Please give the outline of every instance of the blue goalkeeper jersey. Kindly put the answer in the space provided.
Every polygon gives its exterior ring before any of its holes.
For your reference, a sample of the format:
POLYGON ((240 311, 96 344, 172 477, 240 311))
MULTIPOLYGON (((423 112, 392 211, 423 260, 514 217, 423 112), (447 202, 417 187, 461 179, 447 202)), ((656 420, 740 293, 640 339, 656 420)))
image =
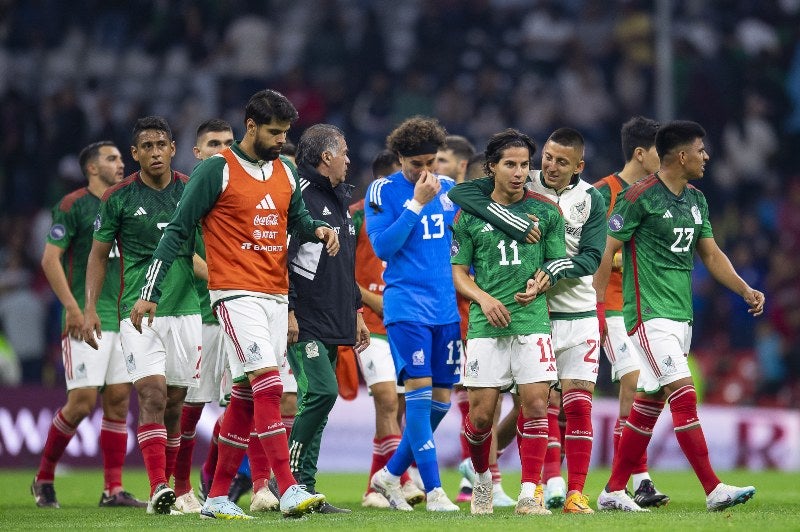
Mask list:
POLYGON ((387 264, 384 274, 384 324, 406 321, 432 325, 440 325, 458 322, 459 318, 450 262, 451 228, 457 209, 446 194, 456 184, 447 176, 437 176, 442 186, 438 195, 423 207, 419 215, 405 207, 413 198, 414 184, 408 181, 400 171, 372 182, 367 191, 365 206, 367 232, 376 255, 387 264))

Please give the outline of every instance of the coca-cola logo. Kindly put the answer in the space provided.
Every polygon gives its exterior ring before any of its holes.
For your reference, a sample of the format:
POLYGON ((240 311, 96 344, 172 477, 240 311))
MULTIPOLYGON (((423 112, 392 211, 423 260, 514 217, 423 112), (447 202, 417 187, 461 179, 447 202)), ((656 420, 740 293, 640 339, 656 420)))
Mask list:
POLYGON ((278 214, 269 214, 264 216, 259 215, 255 215, 253 222, 254 226, 278 226, 278 214))

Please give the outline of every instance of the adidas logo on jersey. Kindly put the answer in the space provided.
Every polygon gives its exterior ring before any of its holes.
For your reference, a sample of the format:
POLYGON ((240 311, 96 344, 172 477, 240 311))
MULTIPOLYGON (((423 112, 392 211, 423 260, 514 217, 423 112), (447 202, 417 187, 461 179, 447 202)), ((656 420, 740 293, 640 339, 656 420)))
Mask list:
POLYGON ((554 364, 551 363, 548 367, 546 371, 549 372, 553 372, 557 371, 557 370, 554 364))
POLYGON ((329 210, 327 206, 324 206, 323 210, 322 211, 322 215, 327 216, 331 215, 332 214, 330 210, 329 210))
POLYGON ((147 213, 145 209, 141 206, 135 211, 134 216, 139 216, 146 215, 147 213))
POLYGON ((428 440, 422 447, 418 449, 418 451, 422 451, 435 449, 435 446, 432 440, 428 440))
POLYGON ((275 210, 276 207, 270 195, 271 194, 267 194, 259 203, 256 207, 256 209, 261 210, 275 210))
POLYGON ((491 224, 487 223, 483 226, 483 227, 480 232, 489 232, 494 230, 493 226, 491 224))
POLYGON ((667 210, 662 217, 664 219, 673 218, 673 216, 669 210, 667 210))

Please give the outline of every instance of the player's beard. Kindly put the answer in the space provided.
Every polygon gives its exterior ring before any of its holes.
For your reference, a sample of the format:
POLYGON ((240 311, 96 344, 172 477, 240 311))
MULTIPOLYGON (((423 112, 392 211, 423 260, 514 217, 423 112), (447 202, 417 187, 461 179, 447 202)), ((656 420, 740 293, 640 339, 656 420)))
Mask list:
POLYGON ((259 160, 271 161, 277 159, 280 154, 281 150, 281 146, 275 146, 269 147, 264 144, 257 138, 256 138, 253 145, 253 149, 256 155, 259 160))

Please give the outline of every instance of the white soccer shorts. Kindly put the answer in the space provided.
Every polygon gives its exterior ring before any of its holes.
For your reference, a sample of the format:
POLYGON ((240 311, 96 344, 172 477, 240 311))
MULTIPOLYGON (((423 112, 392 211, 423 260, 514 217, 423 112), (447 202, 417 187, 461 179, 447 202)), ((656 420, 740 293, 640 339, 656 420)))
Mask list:
POLYGON ((691 373, 688 363, 688 355, 691 343, 692 327, 688 322, 682 322, 661 318, 657 318, 645 321, 637 327, 633 338, 638 347, 637 351, 640 361, 640 373, 638 383, 638 388, 648 393, 656 392, 668 384, 687 377, 691 377, 691 373))
POLYGON ((494 388, 507 389, 513 384, 527 384, 543 382, 554 383, 558 375, 550 334, 531 334, 529 335, 517 335, 492 338, 475 338, 467 341, 466 362, 464 366, 463 385, 468 388, 494 388))
POLYGON ((120 333, 111 331, 102 331, 102 338, 97 338, 98 350, 95 350, 82 340, 77 340, 66 335, 62 336, 62 356, 64 367, 67 390, 88 387, 100 387, 104 385, 127 383, 132 382, 127 371, 120 341, 120 333))
POLYGON ((551 324, 552 330, 553 347, 556 355, 558 375, 559 380, 572 379, 582 380, 596 383, 600 351, 599 325, 597 317, 590 317, 571 320, 553 320, 551 324))
POLYGON ((639 370, 639 363, 636 348, 628 335, 625 326, 623 316, 607 316, 606 321, 608 332, 603 346, 606 357, 609 361, 612 369, 611 374, 612 382, 619 382, 622 377, 630 372, 639 370))

